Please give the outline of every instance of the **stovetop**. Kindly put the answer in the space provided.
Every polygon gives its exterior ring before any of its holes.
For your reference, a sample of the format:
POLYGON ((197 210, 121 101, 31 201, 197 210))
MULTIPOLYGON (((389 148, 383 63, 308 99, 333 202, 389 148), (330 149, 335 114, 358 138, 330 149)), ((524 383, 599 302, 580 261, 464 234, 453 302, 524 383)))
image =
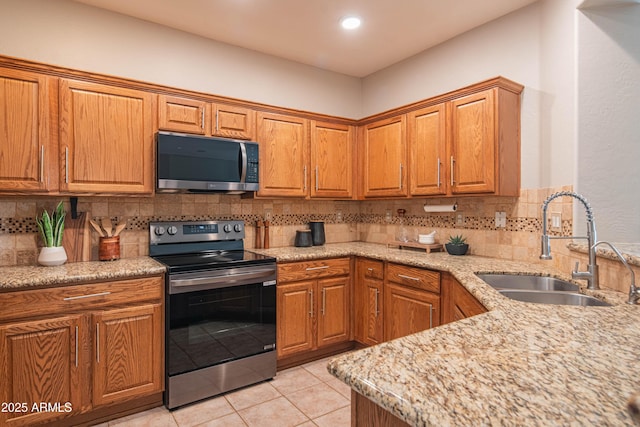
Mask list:
POLYGON ((168 255, 153 256, 154 259, 166 265, 170 273, 188 272, 226 268, 234 268, 244 266, 275 263, 275 258, 243 250, 235 250, 231 251, 215 251, 168 255))

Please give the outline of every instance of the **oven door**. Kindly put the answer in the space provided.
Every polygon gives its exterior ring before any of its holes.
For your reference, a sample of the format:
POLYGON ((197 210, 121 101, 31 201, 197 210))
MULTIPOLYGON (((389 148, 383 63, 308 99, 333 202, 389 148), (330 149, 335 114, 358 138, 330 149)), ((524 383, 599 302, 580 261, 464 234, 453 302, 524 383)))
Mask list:
POLYGON ((167 326, 167 373, 169 377, 221 364, 275 350, 276 334, 276 264, 269 265, 249 266, 188 273, 171 274, 168 281, 167 326))

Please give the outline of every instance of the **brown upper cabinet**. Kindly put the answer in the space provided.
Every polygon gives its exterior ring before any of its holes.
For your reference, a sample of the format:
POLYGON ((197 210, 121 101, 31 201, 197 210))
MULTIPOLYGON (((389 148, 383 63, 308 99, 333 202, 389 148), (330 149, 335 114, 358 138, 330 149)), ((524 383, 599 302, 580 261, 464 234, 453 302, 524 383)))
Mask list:
POLYGON ((408 113, 408 131, 411 150, 411 196, 488 194, 502 196, 518 196, 520 187, 520 93, 522 88, 511 88, 494 87, 455 98, 449 101, 408 113))
POLYGON ((57 140, 52 122, 52 112, 56 111, 56 95, 55 78, 30 72, 0 68, 0 191, 39 193, 57 189, 57 140))
POLYGON ((312 175, 310 197, 315 198, 353 198, 353 152, 355 145, 355 128, 351 126, 311 121, 311 144, 310 169, 312 175))
POLYGON ((60 190, 66 192, 111 193, 149 194, 153 193, 154 160, 153 151, 155 104, 156 96, 147 92, 99 84, 66 79, 60 79, 60 153, 61 163, 60 190))
POLYGON ((259 173, 260 189, 257 196, 305 197, 308 192, 308 177, 309 173, 308 162, 308 120, 292 116, 259 112, 257 116, 257 139, 259 146, 260 169, 259 173))
POLYGON ((217 136, 229 138, 251 140, 255 139, 255 111, 247 108, 215 103, 210 103, 205 101, 166 95, 160 95, 158 100, 159 108, 158 114, 159 124, 159 129, 164 130, 211 136, 217 136))
POLYGON ((377 197, 394 197, 407 195, 407 176, 406 169, 407 165, 406 122, 406 115, 395 117, 374 122, 366 125, 361 129, 362 141, 361 147, 362 151, 362 161, 361 168, 364 198, 377 197))

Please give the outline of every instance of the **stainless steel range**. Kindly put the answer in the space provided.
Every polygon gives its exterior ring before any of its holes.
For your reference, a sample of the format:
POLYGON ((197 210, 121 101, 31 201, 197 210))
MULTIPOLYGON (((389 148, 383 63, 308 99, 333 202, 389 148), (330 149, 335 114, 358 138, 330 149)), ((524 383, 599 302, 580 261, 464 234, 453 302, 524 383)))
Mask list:
POLYGON ((154 222, 150 224, 150 256, 167 266, 166 293, 166 378, 165 405, 171 409, 238 388, 275 377, 276 371, 276 259, 244 250, 244 223, 240 221, 199 221, 195 222, 154 222))

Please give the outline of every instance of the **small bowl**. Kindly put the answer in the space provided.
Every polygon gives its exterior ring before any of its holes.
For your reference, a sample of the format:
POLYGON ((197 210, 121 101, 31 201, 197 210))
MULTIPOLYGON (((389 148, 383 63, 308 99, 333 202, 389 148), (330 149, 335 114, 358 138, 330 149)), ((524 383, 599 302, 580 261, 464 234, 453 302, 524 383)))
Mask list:
POLYGON ((418 235, 418 242, 421 244, 434 244, 435 242, 435 237, 431 235, 418 235))

